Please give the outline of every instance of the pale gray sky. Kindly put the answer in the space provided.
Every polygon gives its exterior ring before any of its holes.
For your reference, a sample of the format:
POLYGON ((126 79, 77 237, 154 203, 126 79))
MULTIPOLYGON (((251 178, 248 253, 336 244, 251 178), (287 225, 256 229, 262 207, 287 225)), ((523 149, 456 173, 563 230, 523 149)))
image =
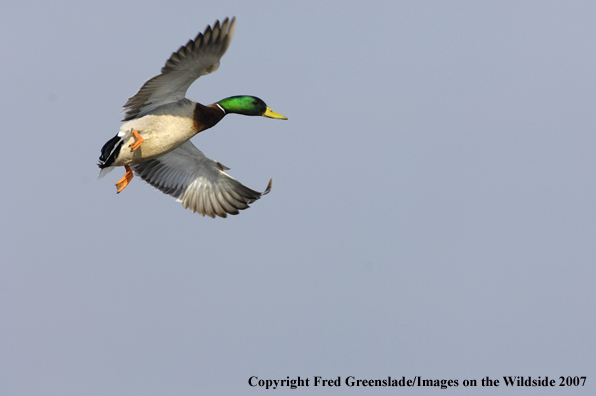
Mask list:
POLYGON ((518 376, 589 376, 585 386, 571 390, 575 395, 596 394, 595 288, 596 238, 595 135, 596 6, 593 2, 445 1, 424 2, 368 1, 220 1, 124 2, 5 1, 0 7, 2 152, 0 170, 3 187, 0 229, 0 392, 1 396, 334 394, 428 394, 442 390, 423 388, 309 388, 268 390, 247 385, 251 376, 267 379, 306 377, 377 379, 396 378, 459 379, 453 394, 544 394, 544 389, 463 388, 462 380, 518 376), (237 16, 236 34, 217 72, 196 81, 187 96, 206 104, 237 94, 257 95, 289 121, 231 116, 192 140, 204 153, 230 167, 230 175, 259 191, 273 178, 273 191, 238 216, 215 220, 200 217, 137 178, 118 196, 113 185, 124 173, 119 169, 98 182, 96 164, 102 145, 120 129, 121 106, 149 78, 157 74, 170 54, 216 19, 237 16))

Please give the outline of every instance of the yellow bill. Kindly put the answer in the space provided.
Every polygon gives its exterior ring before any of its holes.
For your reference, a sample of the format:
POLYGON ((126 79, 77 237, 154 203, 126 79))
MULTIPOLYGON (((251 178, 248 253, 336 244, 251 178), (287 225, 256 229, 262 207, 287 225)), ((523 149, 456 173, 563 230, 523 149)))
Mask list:
POLYGON ((284 116, 273 111, 268 107, 263 115, 263 116, 269 118, 278 119, 287 120, 287 117, 284 116))

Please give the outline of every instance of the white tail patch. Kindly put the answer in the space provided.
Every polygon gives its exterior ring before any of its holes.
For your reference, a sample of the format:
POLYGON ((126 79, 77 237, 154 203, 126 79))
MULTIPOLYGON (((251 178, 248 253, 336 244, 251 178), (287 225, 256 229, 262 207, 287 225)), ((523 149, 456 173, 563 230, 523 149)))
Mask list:
POLYGON ((96 180, 98 180, 102 178, 114 169, 116 167, 109 166, 111 167, 108 167, 101 169, 99 174, 96 180))

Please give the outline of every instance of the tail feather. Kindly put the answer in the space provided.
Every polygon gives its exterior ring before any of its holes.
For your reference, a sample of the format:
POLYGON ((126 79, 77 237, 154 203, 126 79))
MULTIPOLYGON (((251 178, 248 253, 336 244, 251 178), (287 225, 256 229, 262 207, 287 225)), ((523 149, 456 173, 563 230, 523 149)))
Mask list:
POLYGON ((116 135, 111 139, 103 146, 101 150, 101 154, 99 158, 99 167, 102 168, 107 167, 113 164, 121 149, 123 141, 123 137, 116 135))
POLYGON ((114 169, 115 168, 110 166, 106 167, 103 167, 102 169, 101 165, 97 164, 99 165, 101 169, 96 180, 98 180, 102 178, 114 169))
POLYGON ((102 178, 114 169, 112 165, 115 161, 119 154, 124 140, 124 136, 119 136, 117 135, 111 139, 103 146, 101 150, 101 154, 99 158, 98 166, 101 170, 97 178, 98 179, 102 178))

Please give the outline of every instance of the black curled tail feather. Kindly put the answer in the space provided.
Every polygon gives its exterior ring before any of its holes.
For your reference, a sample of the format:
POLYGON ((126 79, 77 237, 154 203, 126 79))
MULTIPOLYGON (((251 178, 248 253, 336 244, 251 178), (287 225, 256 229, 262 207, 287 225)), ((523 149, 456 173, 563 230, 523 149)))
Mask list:
POLYGON ((117 135, 111 139, 102 147, 98 165, 102 169, 111 166, 115 161, 119 154, 123 143, 123 138, 117 135))

